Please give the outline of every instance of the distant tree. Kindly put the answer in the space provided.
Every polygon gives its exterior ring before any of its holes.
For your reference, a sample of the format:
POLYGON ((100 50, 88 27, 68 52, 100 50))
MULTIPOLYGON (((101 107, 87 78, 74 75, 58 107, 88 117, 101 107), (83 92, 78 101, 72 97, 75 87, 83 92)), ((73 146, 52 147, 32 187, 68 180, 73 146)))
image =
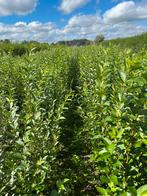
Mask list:
POLYGON ((5 38, 4 43, 8 43, 8 44, 12 42, 8 39, 6 39, 5 38))
POLYGON ((91 41, 86 39, 73 39, 75 40, 62 41, 58 41, 57 44, 61 45, 72 46, 81 46, 90 45, 91 43, 91 41))
POLYGON ((25 40, 20 43, 24 44, 28 44, 29 42, 25 40))
POLYGON ((102 35, 97 35, 94 42, 96 43, 94 44, 98 44, 104 41, 105 37, 102 35))

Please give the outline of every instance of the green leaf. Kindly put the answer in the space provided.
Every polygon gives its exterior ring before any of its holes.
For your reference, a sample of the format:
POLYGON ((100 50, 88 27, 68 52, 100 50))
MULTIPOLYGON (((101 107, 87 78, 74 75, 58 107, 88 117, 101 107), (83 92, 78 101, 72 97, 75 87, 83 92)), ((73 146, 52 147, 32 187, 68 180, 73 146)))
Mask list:
POLYGON ((126 149, 125 148, 125 145, 123 144, 118 144, 120 145, 116 146, 122 150, 126 149))
POLYGON ((40 111, 36 113, 35 116, 35 120, 39 119, 41 115, 41 112, 40 111))
POLYGON ((92 139, 94 140, 102 138, 101 137, 101 135, 95 135, 92 139))
POLYGON ((65 186, 64 185, 65 183, 69 181, 70 180, 66 178, 63 180, 58 180, 56 183, 59 190, 66 190, 65 186))
POLYGON ((66 178, 64 179, 64 183, 68 182, 69 180, 70 179, 66 178))
POLYGON ((107 146, 107 148, 111 155, 114 151, 115 149, 115 144, 113 142, 111 145, 107 146))
POLYGON ((142 186, 137 190, 137 196, 146 196, 147 194, 147 184, 142 186))
POLYGON ((131 193, 127 192, 125 192, 120 195, 122 196, 131 196, 131 193))
POLYGON ((143 139, 143 142, 146 146, 147 144, 147 139, 143 139))
POLYGON ((37 161, 37 166, 41 166, 45 161, 46 160, 41 159, 37 161))
POLYGON ((19 139, 15 142, 21 146, 25 145, 24 144, 24 142, 20 139, 19 139))
POLYGON ((119 130, 117 134, 117 138, 121 138, 124 132, 124 130, 119 130))
POLYGON ((118 180, 116 175, 112 175, 110 178, 110 182, 111 180, 116 186, 118 184, 118 180))
POLYGON ((104 149, 100 151, 99 154, 99 155, 109 152, 105 149, 104 149))
POLYGON ((136 149, 138 147, 141 147, 142 143, 142 140, 139 140, 135 145, 136 149))
POLYGON ((119 72, 120 78, 121 78, 124 83, 126 80, 126 74, 124 72, 120 71, 119 72))
POLYGON ((107 116, 105 119, 106 122, 112 122, 113 120, 112 116, 107 116))
POLYGON ((147 157, 147 153, 144 153, 143 156, 146 157, 147 157))
POLYGON ((103 139, 106 145, 111 145, 112 142, 107 138, 105 137, 103 137, 103 139))
POLYGON ((108 196, 107 191, 105 189, 100 187, 96 187, 97 191, 103 196, 108 196))
POLYGON ((62 116, 58 119, 60 120, 64 120, 67 119, 63 116, 62 116))

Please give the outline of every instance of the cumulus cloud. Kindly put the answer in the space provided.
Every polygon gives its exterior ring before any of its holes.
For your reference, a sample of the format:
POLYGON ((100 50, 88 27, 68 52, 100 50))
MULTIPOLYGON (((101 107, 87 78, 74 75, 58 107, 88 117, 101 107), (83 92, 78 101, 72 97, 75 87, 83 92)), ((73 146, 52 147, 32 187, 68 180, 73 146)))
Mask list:
POLYGON ((53 38, 54 37, 56 37, 56 30, 52 22, 45 23, 41 23, 37 21, 33 21, 33 22, 26 24, 28 23, 22 22, 18 22, 14 24, 8 25, 1 23, 0 24, 0 35, 1 39, 10 39, 14 41, 33 40, 39 41, 42 42, 50 42, 54 41, 53 38))
POLYGON ((59 5, 59 10, 60 10, 66 14, 68 14, 72 12, 74 10, 85 5, 89 2, 91 1, 89 0, 62 0, 60 7, 59 5))
POLYGON ((46 23, 42 23, 38 21, 33 21, 30 23, 21 22, 21 21, 14 24, 8 25, 1 23, 0 24, 0 38, 3 39, 10 39, 14 41, 33 40, 43 42, 56 42, 60 40, 66 40, 84 38, 90 39, 94 39, 95 38, 97 34, 102 34, 108 39, 112 38, 129 36, 137 34, 144 32, 147 32, 147 25, 139 25, 134 23, 128 22, 124 22, 113 24, 104 22, 102 17, 98 14, 93 14, 95 15, 90 14, 92 15, 76 15, 70 18, 68 22, 64 27, 60 28, 56 26, 51 22, 46 23))
POLYGON ((136 3, 133 1, 125 1, 106 11, 103 16, 104 17, 104 21, 110 23, 114 23, 125 22, 129 21, 138 20, 147 19, 147 0, 145 0, 140 3, 136 3))
POLYGON ((71 37, 78 38, 76 37, 82 38, 86 37, 87 38, 92 38, 95 33, 99 31, 100 33, 103 29, 103 27, 101 17, 97 14, 92 15, 88 14, 90 15, 76 15, 69 19, 68 24, 67 24, 62 31, 63 34, 67 36, 67 35, 71 37))
POLYGON ((97 34, 102 34, 108 39, 118 37, 122 37, 129 36, 145 32, 147 31, 147 26, 139 25, 129 22, 125 22, 113 24, 105 23, 103 18, 98 14, 93 14, 95 15, 90 14, 92 15, 78 15, 74 16, 69 20, 67 25, 62 29, 62 34, 67 37, 65 38, 68 39, 79 38, 83 38, 94 39, 97 34))
POLYGON ((24 15, 32 12, 35 8, 37 4, 37 0, 0 0, 0 16, 4 16, 16 14, 14 15, 24 15))
POLYGON ((138 20, 147 19, 147 3, 146 5, 147 0, 145 0, 139 3, 136 3, 132 1, 127 1, 120 3, 116 6, 107 11, 102 15, 97 13, 93 14, 79 14, 75 15, 69 19, 65 26, 59 28, 58 26, 51 22, 42 23, 38 21, 33 21, 29 23, 21 22, 21 21, 11 25, 0 23, 0 39, 9 39, 17 41, 29 40, 33 40, 43 42, 56 42, 60 40, 66 40, 84 38, 90 39, 94 39, 97 34, 102 34, 108 39, 119 37, 122 37, 134 35, 145 32, 147 32, 147 23, 143 22, 138 24, 138 20))

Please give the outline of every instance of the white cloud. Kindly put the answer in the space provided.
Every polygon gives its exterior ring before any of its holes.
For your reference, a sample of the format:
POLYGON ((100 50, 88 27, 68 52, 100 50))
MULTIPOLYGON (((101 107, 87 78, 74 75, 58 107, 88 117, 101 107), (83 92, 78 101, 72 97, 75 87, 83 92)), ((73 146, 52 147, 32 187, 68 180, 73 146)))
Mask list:
POLYGON ((93 14, 89 15, 91 14, 87 15, 82 15, 78 14, 80 15, 76 15, 71 18, 68 23, 68 26, 72 27, 77 26, 81 27, 82 26, 86 27, 99 23, 101 23, 101 17, 97 14, 91 15, 93 14))
POLYGON ((135 3, 134 1, 125 1, 106 11, 103 16, 104 17, 104 21, 108 23, 116 23, 130 21, 138 20, 147 19, 147 0, 145 0, 139 3, 135 3))
POLYGON ((93 39, 95 38, 97 34, 103 34, 106 38, 111 39, 109 38, 122 37, 129 36, 137 34, 144 32, 147 32, 147 26, 143 25, 133 24, 130 22, 124 22, 116 24, 113 24, 105 23, 98 13, 93 15, 79 15, 73 16, 63 28, 57 28, 54 24, 50 22, 46 23, 42 23, 37 21, 32 21, 31 23, 19 22, 18 22, 14 24, 8 25, 1 23, 0 24, 0 39, 10 39, 14 41, 33 40, 43 42, 50 42, 48 43, 55 42, 62 40, 78 39, 82 38, 93 39))
POLYGON ((62 0, 62 2, 60 6, 59 5, 59 10, 60 10, 66 14, 68 14, 72 12, 74 10, 85 5, 89 2, 91 1, 89 0, 62 0))
POLYGON ((83 38, 94 39, 97 34, 103 34, 107 39, 118 37, 122 37, 134 35, 147 31, 147 26, 140 25, 134 24, 136 23, 126 22, 119 23, 117 24, 105 23, 102 17, 98 14, 93 14, 95 15, 78 15, 74 16, 69 20, 67 25, 62 29, 63 38, 69 39, 78 38, 83 38))
POLYGON ((68 23, 64 28, 62 31, 62 32, 68 39, 68 35, 71 39, 72 36, 76 38, 84 38, 84 37, 88 38, 92 38, 95 33, 99 31, 100 32, 101 32, 103 28, 102 21, 101 17, 97 14, 92 15, 92 14, 90 15, 76 15, 71 18, 68 22, 68 23))
POLYGON ((79 39, 81 38, 94 39, 97 34, 103 34, 106 38, 111 39, 109 38, 124 37, 134 35, 144 32, 147 32, 147 23, 144 22, 140 23, 135 21, 138 20, 147 19, 147 3, 146 5, 147 0, 145 0, 140 3, 134 3, 133 1, 129 1, 121 3, 107 11, 102 16, 98 13, 94 14, 78 14, 70 18, 66 25, 61 28, 58 27, 51 22, 43 23, 37 21, 33 21, 29 23, 21 22, 21 21, 14 24, 9 25, 0 23, 0 39, 9 39, 17 41, 28 40, 34 40, 42 42, 55 42, 61 40, 79 39))
POLYGON ((35 8, 37 4, 37 0, 0 0, 0 16, 4 16, 16 14, 14 15, 24 15, 32 12, 35 8))
POLYGON ((18 22, 14 24, 8 25, 1 23, 0 24, 0 38, 3 39, 10 39, 14 41, 32 40, 34 40, 42 42, 50 42, 54 41, 53 38, 56 38, 56 30, 54 26, 51 22, 45 23, 41 23, 37 21, 33 21, 33 22, 27 24, 27 23, 22 22, 18 22))
POLYGON ((109 24, 107 27, 106 32, 106 37, 109 39, 121 37, 126 37, 135 35, 145 32, 147 32, 147 26, 145 26, 129 23, 131 22, 123 22, 125 23, 121 23, 112 25, 109 24))

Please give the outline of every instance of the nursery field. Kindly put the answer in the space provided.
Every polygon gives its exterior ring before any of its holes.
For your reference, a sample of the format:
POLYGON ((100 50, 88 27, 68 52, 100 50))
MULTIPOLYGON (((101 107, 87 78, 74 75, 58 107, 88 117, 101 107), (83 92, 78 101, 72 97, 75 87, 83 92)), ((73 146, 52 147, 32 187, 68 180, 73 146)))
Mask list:
POLYGON ((137 190, 147 183, 147 169, 146 165, 147 157, 147 139, 146 135, 147 127, 147 52, 144 48, 134 51, 131 49, 120 49, 119 46, 108 46, 110 47, 98 46, 74 47, 51 46, 46 50, 34 53, 27 54, 20 57, 9 54, 1 54, 0 59, 0 196, 7 196, 96 196, 100 195, 107 196, 134 196, 138 195, 137 190))

